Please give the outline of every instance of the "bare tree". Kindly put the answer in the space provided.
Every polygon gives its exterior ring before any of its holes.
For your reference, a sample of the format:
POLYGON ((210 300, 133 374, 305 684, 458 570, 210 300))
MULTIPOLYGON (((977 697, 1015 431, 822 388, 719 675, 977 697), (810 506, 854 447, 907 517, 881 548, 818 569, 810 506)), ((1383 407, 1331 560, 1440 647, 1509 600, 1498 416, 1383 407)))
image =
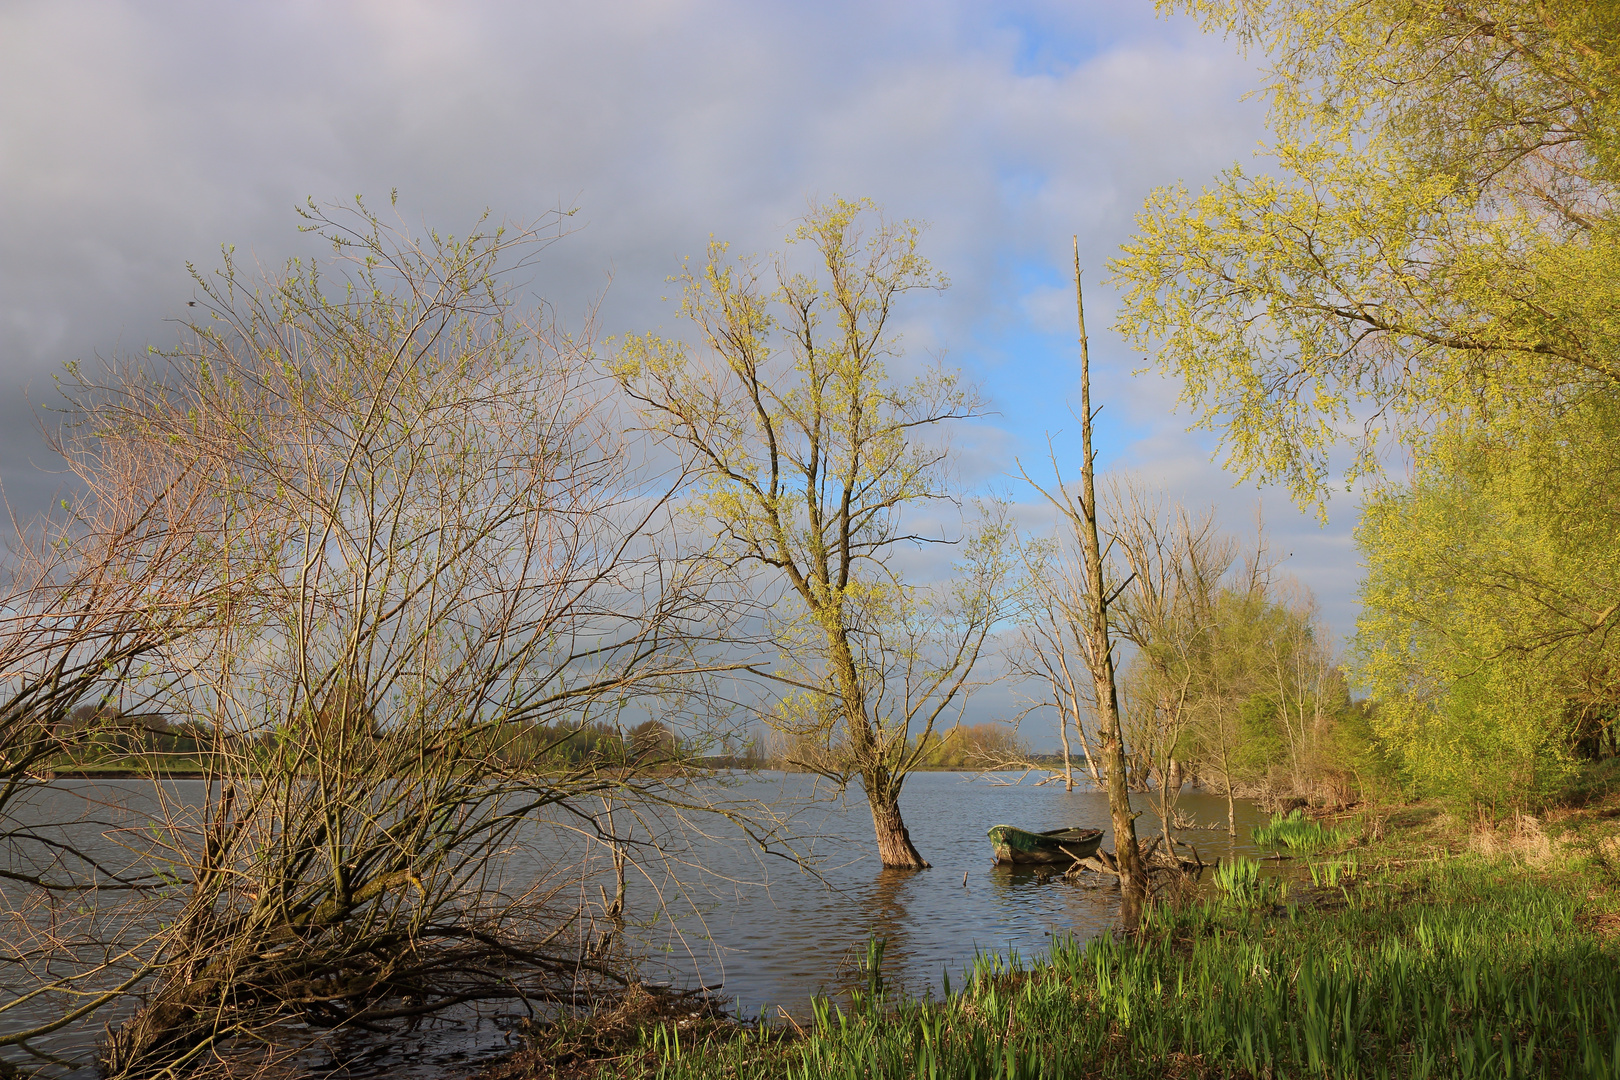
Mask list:
POLYGON ((89 849, 86 805, 63 793, 52 799, 34 781, 49 779, 100 744, 143 740, 160 720, 147 707, 167 681, 150 668, 166 647, 210 624, 240 586, 239 579, 201 574, 213 559, 203 554, 212 532, 206 508, 191 485, 194 464, 178 453, 161 467, 143 458, 126 456, 96 430, 67 427, 48 433, 76 483, 58 511, 13 526, 14 539, 0 566, 5 588, 0 600, 0 932, 9 945, 0 964, 0 979, 10 992, 0 1006, 0 1046, 16 1046, 40 1060, 55 1060, 43 1043, 126 993, 150 974, 162 942, 149 917, 153 896, 168 883, 135 855, 89 849))
POLYGON ((1096 714, 1089 670, 1082 672, 1085 641, 1087 588, 1082 563, 1058 543, 1027 543, 1022 550, 1025 571, 1030 585, 1021 615, 1017 644, 1009 658, 1011 670, 1042 688, 1042 694, 1025 713, 1045 706, 1056 710, 1063 761, 1065 790, 1073 790, 1074 784, 1070 730, 1074 730, 1090 779, 1099 786, 1104 782, 1100 770, 1101 746, 1094 750, 1084 719, 1096 714))
POLYGON ((1132 746, 1156 780, 1162 834, 1166 853, 1173 851, 1172 823, 1181 774, 1177 755, 1187 753, 1186 740, 1193 718, 1190 706, 1203 689, 1198 680, 1206 670, 1213 637, 1214 599, 1236 556, 1236 541, 1219 533, 1212 509, 1194 517, 1179 503, 1168 508, 1137 485, 1126 483, 1114 486, 1110 514, 1113 535, 1129 574, 1112 613, 1120 636, 1135 647, 1126 677, 1132 746))
POLYGON ((124 363, 70 388, 80 418, 103 452, 165 468, 186 461, 183 485, 206 508, 205 563, 155 583, 156 592, 232 588, 206 625, 163 640, 151 668, 122 680, 210 737, 204 804, 168 803, 160 832, 175 888, 163 950, 142 1010, 114 1034, 102 1063, 110 1075, 197 1066, 244 1047, 290 1013, 319 1026, 375 1025, 481 996, 571 997, 590 985, 623 979, 601 943, 579 940, 589 921, 565 873, 556 830, 571 829, 616 847, 602 803, 697 808, 677 765, 642 768, 616 738, 581 756, 560 754, 571 735, 656 697, 660 715, 701 714, 708 635, 724 632, 729 612, 711 601, 703 576, 714 564, 669 550, 668 508, 685 477, 649 469, 621 433, 587 348, 516 305, 507 275, 556 232, 476 228, 466 238, 409 236, 359 206, 345 215, 310 205, 306 225, 331 242, 339 275, 300 264, 258 283, 241 282, 233 267, 198 281, 205 315, 161 365, 124 363), (519 841, 540 865, 516 879, 502 869, 519 841))
POLYGON ((1085 328, 1078 239, 1075 243, 1076 294, 1081 366, 1081 399, 1082 461, 1079 491, 1065 485, 1054 454, 1052 462, 1056 482, 1050 490, 1023 476, 1057 511, 1080 559, 1079 622, 1076 637, 1092 683, 1092 693, 1101 739, 1115 842, 1114 864, 1120 879, 1127 924, 1133 924, 1139 916, 1149 887, 1137 840, 1134 812, 1130 808, 1126 756, 1119 703, 1110 610, 1124 583, 1112 583, 1107 575, 1095 482, 1095 461, 1089 375, 1089 351, 1085 328))
POLYGON ((811 246, 825 278, 794 273, 783 257, 767 272, 755 260, 728 261, 724 244, 712 244, 702 271, 684 273, 682 312, 700 331, 702 355, 667 339, 631 338, 620 353, 621 378, 653 424, 702 472, 710 491, 699 509, 719 536, 729 565, 751 574, 768 606, 766 639, 783 660, 755 670, 793 688, 768 720, 822 750, 803 764, 843 782, 858 777, 868 799, 881 860, 886 867, 926 867, 906 828, 898 804, 904 777, 918 761, 920 741, 970 688, 970 676, 1006 600, 1005 526, 997 521, 966 548, 965 571, 956 587, 931 593, 906 584, 900 572, 900 549, 941 539, 906 527, 906 511, 948 499, 948 451, 932 439, 942 426, 980 411, 979 397, 952 371, 937 367, 907 386, 890 379, 885 363, 898 346, 891 325, 896 305, 907 292, 944 286, 917 251, 918 225, 885 220, 871 203, 835 200, 808 213, 790 239, 811 246))

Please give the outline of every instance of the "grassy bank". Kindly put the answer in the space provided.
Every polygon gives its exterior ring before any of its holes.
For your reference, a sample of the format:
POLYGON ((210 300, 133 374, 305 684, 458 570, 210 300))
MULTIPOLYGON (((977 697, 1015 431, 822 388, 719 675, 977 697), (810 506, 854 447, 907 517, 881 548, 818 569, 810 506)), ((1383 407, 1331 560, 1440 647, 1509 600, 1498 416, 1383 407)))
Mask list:
POLYGON ((1298 873, 1280 898, 1274 888, 1233 897, 1206 894, 1154 907, 1139 935, 1058 946, 1037 964, 987 957, 942 1000, 891 1000, 877 983, 849 1009, 818 1002, 815 1019, 803 1029, 748 1027, 715 1016, 626 1011, 612 1020, 535 1030, 528 1052, 504 1065, 506 1078, 559 1075, 681 1078, 958 1077, 1620 1077, 1620 866, 1612 854, 1616 807, 1593 804, 1554 823, 1524 822, 1482 833, 1430 808, 1411 808, 1383 823, 1387 842, 1357 849, 1355 860, 1318 855, 1315 875, 1298 873))

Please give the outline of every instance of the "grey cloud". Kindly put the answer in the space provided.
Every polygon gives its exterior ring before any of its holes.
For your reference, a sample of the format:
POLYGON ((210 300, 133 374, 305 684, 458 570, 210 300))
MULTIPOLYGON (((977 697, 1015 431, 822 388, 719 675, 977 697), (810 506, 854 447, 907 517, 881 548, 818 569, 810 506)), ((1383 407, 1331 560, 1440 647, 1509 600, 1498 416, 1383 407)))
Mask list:
MULTIPOLYGON (((901 326, 915 358, 943 351, 984 380, 1005 415, 963 435, 964 475, 989 482, 1040 445, 1000 386, 1005 363, 1036 364, 1046 399, 1074 392, 1068 299, 1061 289, 1032 290, 1017 271, 1033 263, 1066 274, 1069 234, 1077 232, 1095 270, 1125 236, 1147 190, 1182 178, 1193 184, 1250 151, 1261 131, 1259 105, 1237 100, 1255 81, 1252 65, 1184 20, 1156 20, 1148 2, 769 5, 711 0, 604 3, 381 3, 37 2, 0 8, 0 428, 0 479, 17 510, 41 506, 55 488, 30 407, 50 400, 50 376, 65 361, 171 343, 191 290, 184 264, 213 268, 223 243, 268 265, 319 251, 295 232, 294 204, 367 195, 379 206, 396 186, 409 219, 460 232, 486 207, 515 221, 576 204, 581 230, 548 252, 533 283, 570 322, 601 296, 601 330, 676 329, 664 279, 715 234, 744 252, 776 249, 809 195, 871 195, 895 215, 932 221, 926 252, 954 280, 950 293, 913 304, 901 326), (1035 321, 1061 345, 1048 355, 998 354, 996 336, 1035 321)), ((1209 463, 1209 440, 1186 436, 1170 408, 1175 388, 1128 375, 1139 362, 1105 332, 1113 299, 1099 283, 1091 293, 1099 387, 1147 438, 1117 456, 1195 493, 1231 488, 1209 463)), ((1339 624, 1350 605, 1341 530, 1315 542, 1302 530, 1295 551, 1339 624)))

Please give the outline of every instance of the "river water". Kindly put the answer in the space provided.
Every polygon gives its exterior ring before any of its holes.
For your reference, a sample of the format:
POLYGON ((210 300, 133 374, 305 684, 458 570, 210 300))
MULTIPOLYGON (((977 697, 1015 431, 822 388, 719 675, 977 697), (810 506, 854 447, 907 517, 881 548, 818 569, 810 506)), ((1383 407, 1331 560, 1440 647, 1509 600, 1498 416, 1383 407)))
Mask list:
MULTIPOLYGON (((1036 783, 1043 775, 918 773, 908 777, 900 804, 914 842, 933 868, 920 871, 883 870, 876 859, 869 812, 858 789, 844 799, 814 790, 810 777, 767 773, 732 779, 728 797, 799 808, 793 822, 796 850, 809 856, 814 872, 753 847, 724 827, 685 841, 676 855, 629 873, 627 933, 646 958, 645 974, 654 981, 710 988, 744 1015, 805 1014, 812 995, 842 993, 865 982, 858 966, 872 934, 886 941, 883 970, 887 983, 915 994, 939 991, 945 976, 957 981, 979 951, 1039 957, 1056 937, 1084 939, 1108 932, 1118 921, 1118 892, 1109 878, 1083 873, 1079 879, 994 865, 985 830, 1001 822, 1037 830, 1069 826, 1110 829, 1106 793, 1088 787, 1065 792, 1060 782, 1036 783)), ((506 1046, 513 1006, 503 1005, 427 1023, 397 1037, 354 1036, 323 1050, 311 1073, 338 1070, 354 1078, 408 1073, 425 1077, 460 1071, 506 1046)), ((39 820, 78 820, 75 831, 97 830, 121 850, 129 850, 127 826, 139 823, 147 797, 138 782, 59 781, 39 790, 25 813, 39 820)), ((1240 801, 1236 840, 1225 833, 1225 799, 1190 790, 1179 799, 1182 815, 1221 829, 1183 832, 1207 863, 1237 853, 1254 854, 1248 829, 1266 816, 1240 801)), ((103 1013, 92 1027, 61 1032, 44 1048, 81 1060, 110 1014, 103 1013)), ((176 781, 168 787, 173 799, 200 799, 201 782, 176 781)), ((1144 839, 1158 829, 1151 811, 1137 822, 1144 839)), ((524 851, 513 853, 507 873, 523 876, 524 851)), ((543 826, 532 837, 537 850, 546 843, 543 826)), ((26 987, 0 985, 0 994, 15 995, 26 987)))

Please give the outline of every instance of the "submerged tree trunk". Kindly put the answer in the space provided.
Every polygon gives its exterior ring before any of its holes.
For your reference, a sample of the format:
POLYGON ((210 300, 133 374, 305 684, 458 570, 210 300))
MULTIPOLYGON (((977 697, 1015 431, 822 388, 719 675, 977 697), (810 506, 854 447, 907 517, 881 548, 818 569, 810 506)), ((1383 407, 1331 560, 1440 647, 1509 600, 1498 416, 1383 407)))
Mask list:
POLYGON ((1229 759, 1226 747, 1223 743, 1221 750, 1223 781, 1228 809, 1228 831, 1231 836, 1236 837, 1237 833, 1235 822, 1235 804, 1229 759))
POLYGON ((912 842, 899 809, 898 800, 902 778, 893 776, 887 768, 880 767, 863 771, 861 775, 871 809, 876 840, 882 864, 885 868, 920 869, 929 867, 912 842))
POLYGON ((1059 730, 1063 756, 1065 787, 1065 791, 1072 791, 1074 786, 1072 771, 1070 751, 1070 745, 1067 733, 1067 713, 1060 708, 1060 723, 1059 730))
POLYGON ((1173 819, 1182 781, 1180 761, 1171 756, 1166 767, 1160 776, 1159 795, 1159 813, 1165 852, 1172 855, 1174 850, 1173 827, 1173 819))
POLYGON ((1115 843, 1115 861, 1121 884, 1124 925, 1133 929, 1141 916, 1147 884, 1141 863, 1134 816, 1129 803, 1127 760, 1125 755, 1108 613, 1110 599, 1104 572, 1094 477, 1093 418, 1089 389, 1089 353, 1084 321, 1077 239, 1075 246, 1076 290, 1081 362, 1081 421, 1083 461, 1080 521, 1075 521, 1085 560, 1090 624, 1086 629, 1098 719, 1104 736, 1109 798, 1115 843))

